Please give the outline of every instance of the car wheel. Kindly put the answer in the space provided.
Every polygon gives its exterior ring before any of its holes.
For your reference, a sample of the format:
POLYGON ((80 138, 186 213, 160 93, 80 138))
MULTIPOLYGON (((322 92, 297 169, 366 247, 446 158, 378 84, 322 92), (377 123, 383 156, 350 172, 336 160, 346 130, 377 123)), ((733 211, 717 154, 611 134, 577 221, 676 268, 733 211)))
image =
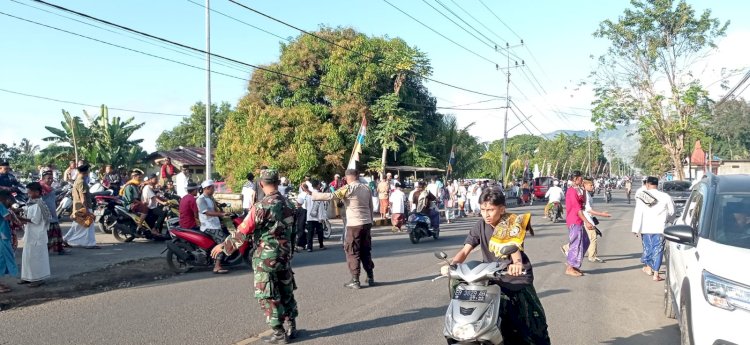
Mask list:
POLYGON ((680 308, 680 312, 679 327, 681 332, 680 341, 680 345, 692 345, 694 344, 691 327, 690 302, 689 291, 684 288, 683 293, 687 294, 684 301, 681 304, 680 308))

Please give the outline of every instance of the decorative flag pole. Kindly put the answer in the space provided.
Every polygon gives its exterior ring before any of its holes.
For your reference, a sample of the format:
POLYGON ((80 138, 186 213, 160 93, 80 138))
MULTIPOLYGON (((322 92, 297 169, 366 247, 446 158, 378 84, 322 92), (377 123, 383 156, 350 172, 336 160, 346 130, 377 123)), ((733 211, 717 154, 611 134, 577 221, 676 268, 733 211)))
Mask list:
POLYGON ((454 167, 456 163, 455 154, 455 145, 453 145, 451 149, 447 169, 447 176, 445 177, 450 177, 453 171, 453 167, 454 167))
POLYGON ((361 126, 358 132, 357 138, 353 148, 347 168, 348 169, 356 169, 356 162, 360 160, 360 155, 362 152, 362 148, 364 144, 364 140, 366 135, 366 130, 367 124, 366 117, 363 116, 362 119, 361 126))

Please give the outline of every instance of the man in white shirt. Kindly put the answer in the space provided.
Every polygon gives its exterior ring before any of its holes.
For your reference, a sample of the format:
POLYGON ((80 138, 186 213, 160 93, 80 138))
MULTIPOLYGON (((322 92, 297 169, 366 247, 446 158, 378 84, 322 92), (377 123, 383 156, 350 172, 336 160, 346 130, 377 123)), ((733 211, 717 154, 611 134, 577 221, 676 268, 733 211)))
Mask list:
POLYGON ((405 221, 405 195, 401 189, 401 186, 399 182, 396 182, 394 186, 395 188, 391 193, 389 197, 389 205, 391 212, 392 232, 401 232, 401 229, 405 221))
POLYGON ((187 188, 190 178, 190 173, 187 169, 183 168, 180 173, 175 176, 175 182, 174 184, 176 192, 181 198, 188 194, 187 188))
POLYGON ((654 177, 648 177, 645 185, 646 190, 636 194, 636 206, 632 226, 632 231, 636 236, 641 238, 643 243, 643 253, 641 261, 645 266, 641 269, 648 275, 653 275, 653 281, 661 281, 664 279, 659 276, 659 271, 661 264, 664 246, 663 231, 668 218, 674 214, 674 204, 672 198, 667 194, 658 190, 658 178, 654 177), (649 205, 645 203, 644 199, 650 200, 652 196, 655 201, 649 205), (651 196, 639 197, 639 193, 646 193, 651 196))
POLYGON ((256 202, 256 194, 255 189, 254 174, 251 172, 246 175, 247 182, 243 186, 241 191, 242 197, 242 206, 244 210, 249 210, 252 205, 256 202))
POLYGON ((161 232, 166 215, 163 209, 158 206, 167 204, 167 200, 157 195, 155 191, 155 187, 158 182, 158 176, 155 174, 151 174, 146 180, 141 193, 141 202, 147 205, 148 211, 146 218, 146 222, 151 228, 152 235, 159 237, 161 236, 161 232))
POLYGON ((561 203, 565 196, 563 190, 559 187, 559 183, 556 179, 553 183, 553 186, 549 188, 544 197, 548 199, 548 203, 545 208, 545 216, 549 215, 549 212, 556 212, 554 217, 562 216, 562 208, 561 203), (560 208, 559 213, 552 209, 557 202, 560 208))
MULTIPOLYGON (((215 188, 213 180, 205 180, 201 185, 203 192, 197 199, 197 203, 199 214, 200 226, 200 230, 213 238, 216 243, 222 243, 229 234, 221 227, 221 217, 228 216, 228 213, 221 212, 213 196, 215 188)), ((224 274, 229 272, 223 267, 222 264, 226 257, 222 252, 215 260, 213 272, 217 274, 224 274)))

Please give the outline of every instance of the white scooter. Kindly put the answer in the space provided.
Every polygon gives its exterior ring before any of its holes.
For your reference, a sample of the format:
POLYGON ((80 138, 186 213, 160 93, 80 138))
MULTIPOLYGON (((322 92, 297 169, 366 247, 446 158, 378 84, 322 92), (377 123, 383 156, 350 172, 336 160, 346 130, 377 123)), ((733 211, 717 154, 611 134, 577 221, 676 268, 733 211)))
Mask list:
MULTIPOLYGON (((443 332, 448 344, 484 344, 499 345, 504 344, 500 329, 500 306, 502 295, 501 286, 493 283, 498 281, 499 277, 507 274, 507 265, 496 262, 485 263, 478 261, 470 261, 462 264, 450 265, 450 270, 447 276, 440 276, 433 279, 433 281, 443 278, 450 278, 460 281, 452 295, 446 313, 443 332)), ((514 244, 501 249, 501 253, 506 256, 511 254, 518 250, 514 244)), ((434 255, 449 264, 445 252, 439 252, 434 255)))

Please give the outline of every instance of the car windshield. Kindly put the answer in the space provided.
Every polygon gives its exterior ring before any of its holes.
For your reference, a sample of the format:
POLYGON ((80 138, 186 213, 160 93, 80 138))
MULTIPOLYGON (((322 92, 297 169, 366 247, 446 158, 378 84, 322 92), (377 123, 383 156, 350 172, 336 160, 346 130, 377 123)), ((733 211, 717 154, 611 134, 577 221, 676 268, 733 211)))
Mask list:
POLYGON ((668 182, 664 182, 662 186, 663 191, 666 192, 680 192, 689 191, 691 186, 691 183, 687 181, 670 181, 668 182))
POLYGON ((713 216, 710 237, 713 241, 726 245, 750 249, 750 194, 746 193, 729 193, 725 194, 718 194, 714 206, 713 216))

